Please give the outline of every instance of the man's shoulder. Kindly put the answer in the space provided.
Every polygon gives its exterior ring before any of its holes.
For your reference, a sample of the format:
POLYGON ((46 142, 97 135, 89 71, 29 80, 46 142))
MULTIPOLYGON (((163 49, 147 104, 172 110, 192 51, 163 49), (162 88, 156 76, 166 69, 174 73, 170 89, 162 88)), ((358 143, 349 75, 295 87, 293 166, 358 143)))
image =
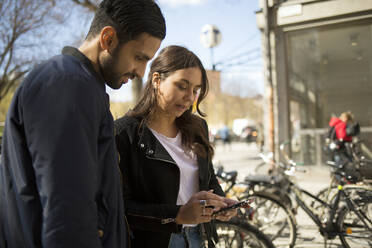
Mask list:
POLYGON ((29 73, 26 77, 22 84, 27 88, 29 87, 46 85, 45 82, 52 82, 56 83, 59 81, 64 80, 68 77, 72 78, 73 77, 78 78, 76 77, 81 77, 80 74, 82 75, 81 69, 79 70, 77 62, 70 56, 61 55, 57 55, 36 65, 29 73))
MULTIPOLYGON (((46 62, 44 66, 45 66, 44 70, 48 75, 48 71, 50 73, 49 75, 54 77, 58 79, 58 78, 62 77, 63 78, 71 78, 72 80, 87 79, 96 80, 93 75, 90 74, 84 67, 80 61, 72 56, 68 55, 61 54, 53 57, 46 62)), ((85 82, 87 81, 83 80, 81 81, 85 82)))
POLYGON ((95 93, 99 87, 87 87, 93 84, 92 82, 96 81, 96 78, 88 72, 80 62, 80 61, 72 56, 60 54, 62 55, 57 55, 39 64, 30 72, 22 83, 24 89, 28 95, 34 95, 34 93, 40 93, 40 89, 51 89, 51 86, 55 90, 60 91, 61 95, 65 92, 69 93, 71 89, 75 89, 78 92, 86 92, 91 91, 95 93))
POLYGON ((97 80, 93 74, 88 70, 82 61, 75 57, 69 54, 60 54, 54 56, 43 62, 35 67, 33 71, 37 71, 42 73, 46 75, 67 76, 73 77, 75 76, 87 78, 91 78, 97 80))

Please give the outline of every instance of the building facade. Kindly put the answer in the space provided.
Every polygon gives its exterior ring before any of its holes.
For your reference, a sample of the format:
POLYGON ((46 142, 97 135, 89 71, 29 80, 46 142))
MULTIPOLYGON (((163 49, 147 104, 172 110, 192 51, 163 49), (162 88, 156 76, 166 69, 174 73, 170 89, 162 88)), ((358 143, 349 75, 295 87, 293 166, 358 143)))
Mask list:
MULTIPOLYGON (((260 0, 260 6, 262 10, 256 13, 258 27, 262 31, 264 52, 266 67, 272 75, 266 79, 272 82, 266 82, 267 93, 272 90, 273 102, 272 107, 273 117, 271 121, 267 116, 265 123, 273 121, 274 134, 272 140, 277 159, 279 159, 279 145, 283 142, 288 141, 287 150, 296 161, 301 161, 307 164, 322 164, 324 157, 322 150, 324 132, 332 115, 338 115, 345 111, 351 111, 362 128, 361 137, 367 147, 371 148, 372 138, 372 0, 260 0)), ((264 114, 269 117, 269 107, 264 114)), ((266 126, 266 133, 270 132, 266 126)))

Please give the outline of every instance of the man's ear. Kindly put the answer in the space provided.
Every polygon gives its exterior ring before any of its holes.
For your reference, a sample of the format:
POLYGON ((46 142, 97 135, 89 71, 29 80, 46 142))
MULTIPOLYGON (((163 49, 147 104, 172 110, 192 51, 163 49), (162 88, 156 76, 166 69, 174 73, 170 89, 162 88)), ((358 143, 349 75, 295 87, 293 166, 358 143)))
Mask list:
POLYGON ((106 50, 109 53, 111 53, 118 44, 118 40, 117 35, 115 29, 111 26, 106 26, 101 30, 100 37, 99 42, 100 40, 100 46, 102 50, 106 50))

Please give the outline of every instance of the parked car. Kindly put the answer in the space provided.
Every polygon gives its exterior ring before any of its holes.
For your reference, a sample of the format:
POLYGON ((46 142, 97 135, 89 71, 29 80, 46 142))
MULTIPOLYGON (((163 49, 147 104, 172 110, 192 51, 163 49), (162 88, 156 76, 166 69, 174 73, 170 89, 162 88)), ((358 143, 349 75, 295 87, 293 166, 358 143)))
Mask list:
MULTIPOLYGON (((214 130, 211 132, 213 136, 212 140, 215 142, 220 141, 222 141, 226 134, 226 128, 221 128, 217 130, 214 130)), ((233 141, 235 141, 239 139, 239 137, 233 132, 231 128, 228 128, 228 134, 230 142, 233 141)))
POLYGON ((244 128, 241 135, 241 139, 249 143, 251 142, 255 142, 257 141, 258 131, 256 127, 254 126, 248 126, 244 128))

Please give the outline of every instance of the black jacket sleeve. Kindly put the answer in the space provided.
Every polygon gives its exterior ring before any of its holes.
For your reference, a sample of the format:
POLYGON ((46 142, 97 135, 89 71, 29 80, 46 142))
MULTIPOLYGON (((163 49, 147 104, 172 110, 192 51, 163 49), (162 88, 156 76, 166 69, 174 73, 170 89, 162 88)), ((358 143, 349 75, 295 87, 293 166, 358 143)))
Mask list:
POLYGON ((220 185, 214 172, 214 170, 212 162, 210 162, 209 165, 209 169, 211 174, 211 178, 209 182, 209 188, 214 190, 213 192, 218 195, 223 196, 225 196, 225 192, 222 189, 220 185))
POLYGON ((102 246, 98 236, 97 223, 97 207, 95 201, 95 195, 98 183, 98 153, 97 148, 99 125, 102 115, 102 102, 97 97, 97 92, 81 82, 85 80, 77 77, 63 76, 58 78, 54 77, 40 84, 35 85, 31 84, 23 91, 21 108, 25 121, 26 140, 32 160, 37 188, 39 193, 42 207, 42 241, 43 247, 78 247, 97 248, 102 246), (48 83, 53 80, 53 84, 48 83))

